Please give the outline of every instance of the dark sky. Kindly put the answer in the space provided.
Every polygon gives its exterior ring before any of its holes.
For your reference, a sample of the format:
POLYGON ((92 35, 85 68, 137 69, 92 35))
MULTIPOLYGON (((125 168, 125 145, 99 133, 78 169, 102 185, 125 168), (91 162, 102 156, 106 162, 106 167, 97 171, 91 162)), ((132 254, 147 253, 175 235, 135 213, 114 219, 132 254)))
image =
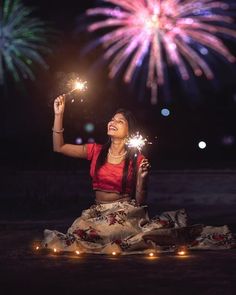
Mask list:
MULTIPOLYGON (((113 80, 107 79, 107 64, 101 63, 102 48, 98 48, 85 53, 84 49, 96 36, 88 33, 84 28, 86 21, 82 16, 86 9, 100 3, 99 1, 41 1, 24 0, 25 5, 37 7, 35 14, 48 22, 59 31, 59 37, 52 43, 53 55, 46 57, 50 69, 46 71, 36 68, 36 82, 24 81, 24 92, 9 79, 2 107, 2 130, 1 135, 2 141, 1 166, 7 169, 79 169, 85 165, 83 161, 66 158, 52 152, 51 131, 53 120, 52 100, 64 89, 62 77, 68 77, 71 73, 76 72, 89 81, 89 89, 84 102, 75 104, 68 103, 64 121, 66 142, 74 143, 78 136, 85 142, 91 137, 98 141, 102 142, 106 141, 105 124, 114 111, 119 107, 125 107, 131 109, 138 119, 141 131, 145 133, 153 143, 145 151, 155 169, 222 168, 236 168, 236 87, 235 82, 236 66, 228 64, 216 55, 209 61, 213 66, 216 76, 214 80, 209 82, 204 79, 192 79, 188 82, 181 81, 176 73, 175 69, 168 68, 168 82, 165 87, 160 88, 157 105, 150 105, 150 92, 143 87, 142 71, 134 84, 125 85, 120 77, 113 80), (85 123, 92 123, 96 126, 92 133, 87 133, 84 128, 85 123), (202 150, 197 147, 200 140, 206 141, 207 145, 206 149, 202 150), (167 107, 170 111, 170 116, 166 117, 162 116, 160 111, 167 107)), ((236 42, 227 40, 226 45, 234 52, 236 42)))

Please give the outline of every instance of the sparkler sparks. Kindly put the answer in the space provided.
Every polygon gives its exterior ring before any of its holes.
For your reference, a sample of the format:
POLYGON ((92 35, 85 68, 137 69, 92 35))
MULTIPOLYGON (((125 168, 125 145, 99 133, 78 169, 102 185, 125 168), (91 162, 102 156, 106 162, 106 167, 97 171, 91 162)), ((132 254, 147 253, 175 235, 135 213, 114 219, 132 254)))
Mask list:
POLYGON ((131 135, 128 139, 126 143, 126 146, 127 144, 128 148, 132 148, 137 149, 140 153, 142 149, 146 144, 151 144, 151 142, 148 142, 148 140, 142 136, 138 131, 135 135, 131 135))
MULTIPOLYGON (((88 89, 87 85, 87 81, 83 81, 79 78, 75 78, 77 79, 68 80, 70 81, 66 84, 69 84, 67 85, 70 89, 71 88, 73 89, 71 90, 65 94, 66 100, 73 92, 78 91, 79 93, 84 92, 88 89)), ((72 99, 72 102, 74 102, 74 99, 72 99)))
POLYGON ((73 92, 78 90, 79 91, 83 92, 88 89, 87 85, 87 81, 83 81, 79 78, 75 78, 77 79, 70 80, 68 83, 68 87, 72 88, 73 89, 66 94, 69 94, 73 92))
POLYGON ((192 0, 135 0, 103 0, 107 3, 115 6, 87 9, 87 15, 92 16, 102 16, 106 18, 102 20, 96 20, 87 27, 90 32, 106 28, 112 28, 114 29, 100 37, 98 41, 105 47, 104 58, 111 60, 109 77, 114 78, 121 69, 126 67, 124 74, 124 81, 128 83, 131 81, 138 67, 144 64, 145 57, 148 61, 148 72, 146 85, 152 89, 152 103, 156 103, 158 86, 164 84, 166 78, 164 72, 166 64, 175 66, 184 81, 190 78, 189 66, 193 72, 197 76, 205 75, 207 79, 212 79, 215 75, 206 60, 209 49, 221 55, 230 62, 235 62, 235 58, 223 43, 220 37, 227 35, 234 38, 236 37, 236 31, 230 28, 234 19, 227 14, 230 5, 222 1, 210 0, 200 0, 196 1, 192 0))
POLYGON ((87 81, 83 81, 78 78, 74 83, 74 89, 72 91, 78 90, 81 91, 85 91, 87 88, 87 81))

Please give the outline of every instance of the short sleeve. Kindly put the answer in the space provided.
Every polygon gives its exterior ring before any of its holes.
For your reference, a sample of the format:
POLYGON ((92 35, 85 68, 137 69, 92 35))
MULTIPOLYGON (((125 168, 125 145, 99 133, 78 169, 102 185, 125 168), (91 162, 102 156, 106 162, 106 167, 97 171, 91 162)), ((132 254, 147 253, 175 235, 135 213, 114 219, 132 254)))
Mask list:
POLYGON ((90 160, 93 158, 95 150, 95 145, 97 144, 93 143, 88 143, 87 145, 86 143, 87 153, 87 159, 90 160))
POLYGON ((88 143, 86 144, 87 152, 87 158, 88 160, 92 160, 95 156, 96 159, 99 154, 101 150, 102 146, 101 144, 93 143, 88 143))

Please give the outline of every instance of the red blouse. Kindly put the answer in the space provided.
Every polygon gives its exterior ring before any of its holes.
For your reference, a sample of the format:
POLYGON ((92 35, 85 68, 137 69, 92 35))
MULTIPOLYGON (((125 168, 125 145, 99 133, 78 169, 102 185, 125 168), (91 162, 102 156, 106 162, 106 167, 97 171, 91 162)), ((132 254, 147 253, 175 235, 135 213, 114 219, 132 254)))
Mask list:
MULTIPOLYGON (((94 190, 103 190, 105 191, 121 193, 122 189, 122 178, 124 165, 125 161, 124 160, 118 164, 114 164, 107 162, 101 167, 97 173, 97 177, 95 177, 95 172, 96 162, 99 154, 102 148, 102 145, 93 143, 87 145, 87 159, 91 161, 90 170, 90 174, 92 178, 92 184, 94 190)), ((126 191, 125 193, 129 194, 131 192, 132 170, 131 164, 130 164, 128 172, 126 191)), ((140 152, 137 159, 137 166, 138 168, 141 162, 144 157, 140 152)))

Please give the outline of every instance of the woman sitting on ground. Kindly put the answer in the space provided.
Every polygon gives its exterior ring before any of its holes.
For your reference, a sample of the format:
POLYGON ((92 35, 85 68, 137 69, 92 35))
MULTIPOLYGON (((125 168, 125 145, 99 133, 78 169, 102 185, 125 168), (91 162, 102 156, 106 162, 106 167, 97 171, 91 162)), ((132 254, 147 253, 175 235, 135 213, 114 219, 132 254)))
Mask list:
MULTIPOLYGON (((72 157, 86 159, 91 161, 90 170, 93 188, 95 192, 95 204, 88 209, 83 211, 81 216, 74 221, 72 225, 65 234, 52 230, 45 229, 42 243, 44 247, 65 251, 77 251, 97 253, 145 251, 152 247, 166 246, 167 241, 170 245, 186 242, 191 243, 195 248, 207 245, 213 245, 203 238, 205 234, 203 226, 187 229, 185 209, 169 212, 165 212, 161 215, 150 220, 147 213, 147 185, 150 165, 148 160, 139 152, 127 147, 126 142, 128 137, 137 131, 135 118, 130 111, 122 109, 117 110, 107 125, 108 142, 103 145, 92 143, 81 145, 65 144, 63 137, 63 115, 65 107, 65 96, 60 96, 54 100, 54 110, 55 116, 53 130, 53 151, 72 157), (176 228, 182 229, 177 232, 176 228)), ((230 234, 228 230, 224 239, 224 243, 228 239, 230 234)), ((216 232, 212 230, 211 237, 216 232)), ((225 248, 223 241, 220 245, 225 248)))

